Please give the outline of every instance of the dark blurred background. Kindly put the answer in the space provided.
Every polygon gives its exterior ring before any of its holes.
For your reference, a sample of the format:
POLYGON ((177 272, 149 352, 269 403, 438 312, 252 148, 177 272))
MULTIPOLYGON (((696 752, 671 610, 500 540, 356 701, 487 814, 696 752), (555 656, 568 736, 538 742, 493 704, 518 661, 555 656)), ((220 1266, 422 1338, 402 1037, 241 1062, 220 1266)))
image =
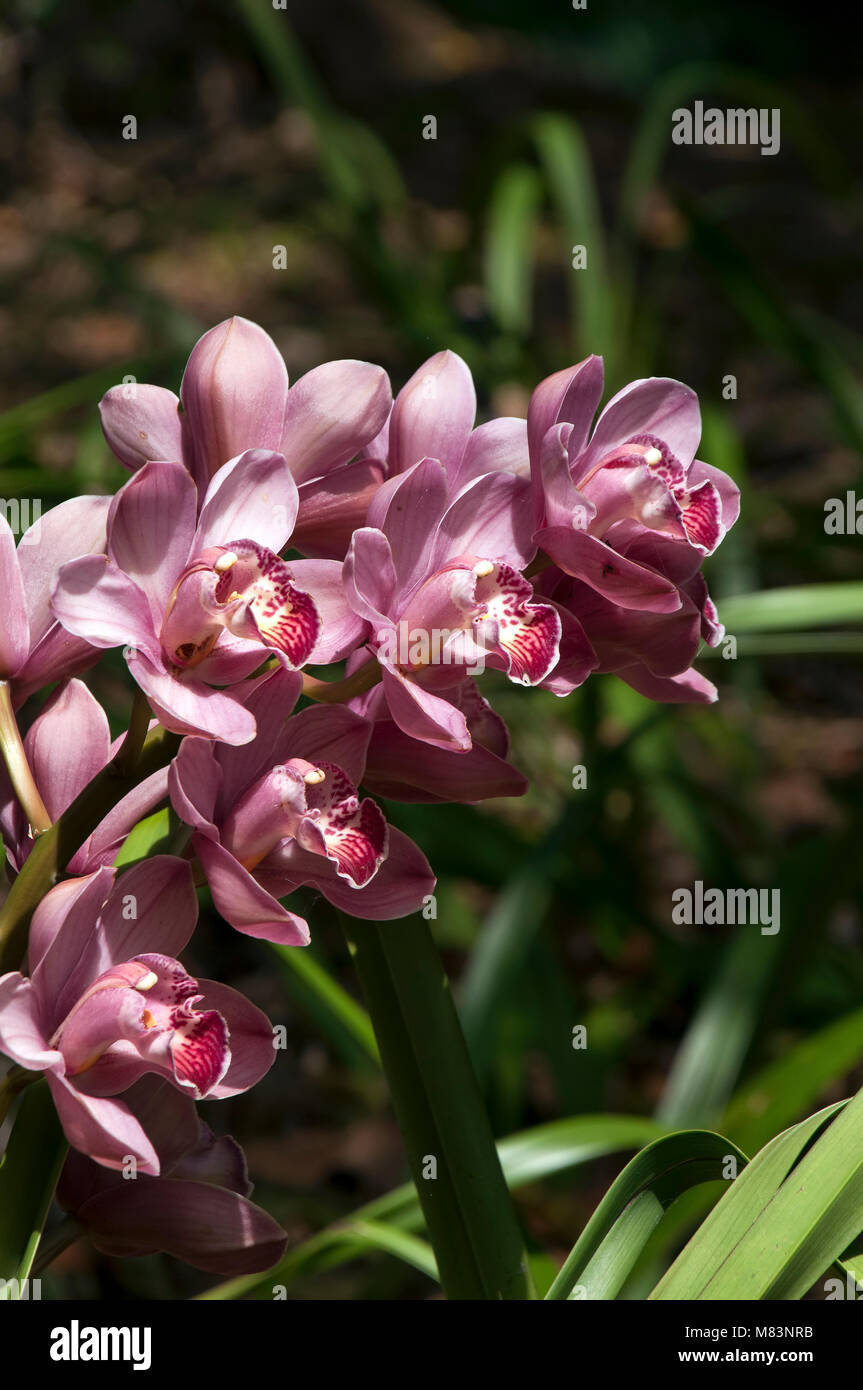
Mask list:
MULTIPOLYGON (((7 0, 0 22, 0 168, 0 495, 53 502, 82 491, 112 491, 126 476, 101 440, 97 399, 126 374, 174 388, 199 333, 233 313, 256 319, 276 338, 294 379, 324 359, 355 356, 382 362, 397 389, 427 355, 447 345, 467 357, 477 380, 481 416, 524 413, 533 384, 591 351, 605 354, 609 390, 644 374, 678 376, 700 392, 705 420, 700 456, 732 472, 745 492, 742 521, 706 568, 711 587, 739 642, 736 660, 707 656, 701 666, 721 687, 718 707, 656 709, 611 677, 595 678, 567 702, 494 682, 488 693, 512 730, 514 760, 533 780, 524 800, 472 808, 387 807, 389 815, 419 840, 440 877, 435 933, 451 974, 496 1134, 584 1114, 623 1114, 718 1126, 750 1153, 780 1128, 863 1081, 859 883, 863 725, 860 628, 814 606, 767 628, 739 596, 763 589, 861 580, 860 537, 824 534, 824 501, 863 484, 863 277, 859 62, 839 7, 612 0, 575 11, 567 0, 360 0, 318 3, 7 0), (699 878, 711 885, 780 887, 782 931, 671 925, 671 890, 699 878), (769 158, 748 146, 673 146, 671 111, 694 103, 781 109, 781 153, 769 158), (571 269, 572 246, 588 246, 588 270, 571 269), (588 789, 572 791, 572 767, 587 767, 588 789), (572 1028, 587 1026, 588 1049, 573 1051, 572 1028), (127 116, 137 119, 137 139, 122 138, 127 116)), ((296 971, 220 923, 207 903, 189 965, 243 987, 288 1030, 288 1048, 264 1084, 206 1117, 244 1142, 258 1197, 283 1221, 295 1245, 406 1177, 383 1079, 296 971)), ((518 1199, 541 1276, 566 1252, 624 1158, 617 1153, 523 1189, 518 1199)), ((214 1282, 165 1257, 117 1263, 78 1243, 48 1275, 51 1297, 185 1297, 214 1282)), ((289 1298, 424 1298, 434 1289, 422 1275, 380 1255, 295 1279, 289 1298)), ((325 902, 308 901, 314 960, 354 992, 342 931, 325 902)), ((120 728, 131 700, 122 664, 110 659, 87 678, 120 728)), ((661 1262, 685 1228, 685 1210, 650 1254, 661 1262)))

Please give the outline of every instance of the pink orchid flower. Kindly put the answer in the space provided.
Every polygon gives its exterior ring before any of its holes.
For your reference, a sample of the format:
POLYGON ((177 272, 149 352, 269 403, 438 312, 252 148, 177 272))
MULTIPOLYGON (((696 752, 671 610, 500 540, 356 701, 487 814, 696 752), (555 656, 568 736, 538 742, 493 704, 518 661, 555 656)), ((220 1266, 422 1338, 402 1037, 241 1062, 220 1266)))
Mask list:
POLYGON ((529 780, 508 761, 509 735, 503 719, 493 711, 473 680, 467 678, 460 686, 448 692, 448 699, 464 716, 472 742, 469 751, 458 752, 415 741, 390 719, 380 687, 350 701, 349 707, 373 720, 362 784, 375 795, 403 802, 449 802, 476 803, 490 798, 524 796, 529 780))
POLYGON ((192 845, 206 874, 217 909, 226 920, 246 934, 292 945, 307 945, 310 933, 305 921, 277 901, 306 884, 318 889, 331 903, 356 917, 395 918, 418 909, 436 881, 424 856, 408 837, 389 825, 373 800, 360 798, 356 789, 362 777, 371 724, 342 706, 312 707, 287 720, 301 687, 297 676, 279 669, 259 681, 246 701, 257 722, 258 737, 241 750, 195 738, 185 739, 169 771, 170 795, 177 814, 194 829, 192 845))
MULTIPOLYGON (((106 713, 81 681, 74 679, 55 689, 30 727, 22 743, 39 792, 52 822, 58 819, 88 783, 106 766, 122 744, 122 737, 112 742, 106 713)), ((113 861, 122 843, 138 821, 150 813, 167 794, 167 768, 157 770, 131 790, 111 810, 66 866, 69 873, 81 876, 113 861)), ((9 861, 19 871, 34 844, 30 827, 14 793, 4 765, 0 764, 0 828, 9 861)))
POLYGON ((193 934, 198 908, 189 864, 169 856, 157 856, 121 874, 103 867, 88 876, 64 881, 49 892, 34 913, 29 940, 29 978, 16 971, 0 977, 0 1050, 25 1069, 44 1072, 69 1144, 108 1168, 119 1168, 131 1155, 142 1172, 160 1173, 159 1156, 144 1127, 118 1096, 143 1075, 153 1072, 192 1097, 223 1098, 247 1089, 267 1071, 274 1059, 272 1028, 265 1016, 239 993, 213 981, 192 979, 176 958, 193 934))
MULTIPOLYGON (((701 573, 688 574, 677 582, 681 606, 670 614, 621 607, 583 582, 554 567, 541 574, 536 586, 579 624, 597 655, 597 671, 614 673, 647 698, 667 703, 712 703, 717 697, 716 687, 691 666, 702 640, 714 648, 724 633, 701 573)), ((628 545, 619 539, 622 554, 649 565, 671 578, 681 573, 681 549, 673 541, 637 534, 628 545)), ((566 694, 567 678, 561 665, 552 672, 545 684, 557 694, 566 694)))
MULTIPOLYGON (((195 483, 181 463, 147 462, 114 497, 108 517, 108 557, 89 556, 62 566, 53 593, 53 610, 66 628, 98 647, 125 646, 130 670, 161 723, 170 730, 244 743, 254 736, 254 719, 230 687, 248 677, 272 651, 291 668, 305 664, 319 640, 320 617, 312 596, 296 582, 294 570, 277 556, 292 532, 297 509, 297 488, 281 455, 253 449, 226 463, 211 480, 198 520, 195 483)), ((305 561, 306 566, 318 567, 326 562, 305 561)))
POLYGON ((157 1178, 141 1172, 134 1183, 73 1150, 67 1156, 56 1194, 61 1207, 73 1214, 100 1252, 117 1257, 142 1256, 163 1251, 207 1272, 229 1277, 268 1270, 283 1256, 287 1239, 285 1232, 269 1214, 249 1200, 251 1190, 243 1150, 231 1137, 218 1137, 199 1119, 193 1100, 153 1074, 140 1079, 125 1095, 125 1103, 153 1144, 159 1159, 160 1174, 157 1178))
MULTIPOLYGON (((477 477, 458 491, 452 501, 445 466, 429 457, 383 484, 370 505, 367 526, 355 532, 343 569, 347 602, 368 624, 368 647, 382 668, 381 695, 395 724, 410 737, 447 749, 466 752, 473 744, 464 714, 446 694, 462 686, 466 676, 486 666, 505 671, 512 681, 527 685, 540 684, 558 662, 563 623, 555 606, 536 601, 532 585, 520 573, 535 553, 527 509, 515 505, 522 481, 503 471, 477 477)), ((592 667, 593 655, 585 641, 582 679, 592 667)), ((363 658, 353 656, 353 668, 363 658)))
POLYGON ((634 382, 616 395, 602 411, 591 434, 590 426, 602 392, 602 360, 591 356, 575 369, 549 378, 533 393, 527 424, 539 547, 561 568, 623 608, 673 614, 683 602, 674 579, 649 563, 649 544, 642 559, 632 547, 633 534, 673 541, 680 547, 693 574, 705 556, 713 552, 739 513, 739 490, 725 474, 694 458, 702 427, 697 395, 682 383, 658 377, 634 382))
POLYGON ((3 601, 3 620, 0 626, 0 680, 11 681, 13 703, 17 708, 33 691, 93 664, 98 657, 90 643, 71 634, 60 625, 50 607, 51 590, 58 566, 79 557, 104 553, 106 546, 106 522, 110 501, 108 497, 86 496, 68 500, 49 510, 22 535, 17 547, 5 517, 0 513, 0 591, 3 601))
POLYGON ((180 398, 158 386, 133 384, 110 389, 100 406, 103 429, 111 450, 133 471, 152 459, 182 460, 202 493, 225 462, 252 448, 285 454, 299 491, 296 546, 311 555, 342 559, 351 531, 363 521, 370 496, 384 475, 380 465, 359 455, 385 424, 392 401, 388 378, 381 367, 355 360, 334 361, 314 368, 290 387, 285 363, 274 342, 260 326, 236 316, 206 332, 192 351, 183 377, 180 398))

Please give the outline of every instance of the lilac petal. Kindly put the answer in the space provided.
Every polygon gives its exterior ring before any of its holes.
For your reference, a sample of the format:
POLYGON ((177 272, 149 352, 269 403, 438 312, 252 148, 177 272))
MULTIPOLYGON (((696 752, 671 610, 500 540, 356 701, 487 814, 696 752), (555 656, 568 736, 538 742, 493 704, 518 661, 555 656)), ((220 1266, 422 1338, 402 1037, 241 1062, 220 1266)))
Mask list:
POLYGON ((197 555, 210 546, 221 545, 246 537, 278 554, 291 536, 296 518, 299 502, 296 485, 283 454, 259 449, 249 449, 227 462, 215 473, 207 489, 191 553, 197 555))
POLYGON ((291 572, 299 587, 311 596, 320 619, 320 632, 314 648, 308 659, 311 665, 324 665, 345 659, 361 642, 365 634, 366 621, 351 609, 346 598, 342 575, 342 564, 334 560, 305 559, 292 561, 290 566, 291 572))
POLYGON ((370 509, 370 520, 385 534, 390 546, 399 595, 403 595, 428 572, 429 555, 437 525, 446 507, 448 485, 444 468, 438 460, 429 456, 404 472, 391 492, 387 483, 378 493, 370 509), (385 511, 380 502, 386 496, 385 511))
POLYGON ((390 712, 397 725, 412 737, 441 748, 465 751, 471 747, 471 741, 464 715, 448 701, 424 689, 415 682, 405 678, 399 673, 384 667, 382 682, 390 712))
POLYGON ((62 1055, 49 1046, 41 1026, 37 993, 30 981, 16 971, 0 977, 0 1051, 27 1070, 51 1070, 63 1065, 62 1055))
POLYGON ((150 460, 182 461, 183 455, 179 400, 173 392, 155 385, 135 384, 111 388, 101 400, 99 408, 103 432, 111 450, 126 467, 134 471, 150 460))
POLYGON ((286 721, 298 699, 302 686, 302 678, 296 673, 280 668, 251 683, 243 697, 246 708, 256 721, 257 733, 254 741, 240 748, 220 743, 214 751, 222 773, 222 784, 217 800, 213 819, 219 823, 246 789, 277 762, 291 756, 285 745, 286 721))
POLYGON ((534 468, 539 460, 542 442, 549 430, 555 425, 567 423, 572 425, 570 437, 572 447, 571 458, 580 454, 587 440, 590 427, 601 397, 603 385, 603 363, 600 357, 590 356, 574 367, 565 369, 543 380, 533 392, 528 410, 527 427, 531 464, 534 468))
POLYGON ((615 674, 648 699, 665 703, 714 703, 718 697, 716 687, 698 672, 693 669, 671 678, 663 678, 653 675, 642 666, 632 666, 618 670, 615 674))
POLYGON ((217 1011, 227 1023, 230 1040, 231 1060, 226 1073, 208 1092, 208 1098, 215 1099, 227 1098, 247 1090, 254 1085, 268 1072, 275 1060, 275 1052, 273 1027, 267 1016, 241 993, 216 981, 200 979, 198 985, 202 998, 195 1005, 196 1009, 217 1011))
POLYGON ((153 624, 152 611, 146 596, 136 583, 106 557, 93 555, 80 558, 63 565, 59 572, 52 600, 54 612, 63 626, 95 647, 129 646, 152 655, 158 653, 158 643, 153 624))
POLYGON ((153 712, 164 727, 173 732, 208 737, 239 745, 250 742, 255 736, 255 719, 232 693, 220 691, 191 679, 179 679, 159 670, 140 654, 129 666, 132 674, 149 699, 153 712))
POLYGON ((222 783, 222 769, 208 740, 190 737, 183 740, 177 755, 171 763, 168 773, 168 783, 172 805, 178 816, 188 825, 204 833, 215 833, 213 822, 216 803, 222 783))
POLYGON ((528 779, 502 757, 479 744, 475 739, 469 752, 454 752, 418 743, 389 720, 381 720, 374 723, 363 783, 373 794, 405 802, 477 802, 493 797, 522 796, 528 788, 528 779))
MULTIPOLYGON (((603 457, 618 450, 625 443, 640 434, 653 435, 662 440, 686 470, 694 457, 701 431, 700 410, 696 393, 681 383, 667 378, 648 378, 631 383, 610 400, 599 417, 589 445, 578 458, 575 480, 577 484, 603 457)), ((576 456, 571 446, 571 458, 576 456)))
POLYGON ((111 739, 106 713, 84 684, 76 679, 51 694, 25 737, 25 748, 32 771, 52 821, 56 820, 84 787, 109 762, 111 739))
POLYGON ((127 869, 117 877, 103 908, 94 943, 98 961, 92 977, 102 973, 116 962, 129 960, 144 951, 176 959, 191 938, 197 921, 198 908, 191 866, 188 862, 171 855, 156 855, 127 869))
POLYGON ((410 838, 390 826, 389 852, 374 878, 364 888, 352 889, 343 878, 335 876, 325 878, 314 875, 313 856, 299 852, 295 863, 298 877, 316 885, 330 902, 350 915, 366 919, 391 919, 405 916, 420 909, 426 897, 433 893, 436 880, 425 856, 410 838))
POLYGON ((474 556, 502 561, 517 569, 525 568, 537 551, 532 538, 533 529, 530 502, 531 486, 529 480, 509 473, 498 473, 479 477, 464 487, 442 517, 428 563, 429 569, 436 569, 450 559, 462 556, 474 556))
POLYGON ((592 671, 596 670, 599 664, 597 655, 581 624, 576 617, 561 605, 555 604, 562 626, 558 662, 552 671, 540 684, 557 696, 564 696, 583 684, 592 671))
POLYGON ((113 876, 107 868, 98 881, 94 870, 86 876, 65 880, 54 886, 45 896, 35 910, 31 923, 28 945, 28 967, 30 975, 34 975, 37 967, 57 935, 68 913, 72 911, 76 900, 84 893, 86 901, 81 920, 97 916, 113 882, 113 876))
POLYGON ((674 612, 680 607, 680 595, 675 585, 656 572, 631 561, 597 539, 582 531, 560 527, 549 527, 538 532, 536 538, 539 545, 559 568, 583 581, 613 602, 627 608, 657 612, 674 612))
POLYGON ((568 446, 571 435, 571 425, 558 425, 549 430, 540 444, 538 465, 533 472, 535 515, 538 525, 586 529, 596 512, 594 504, 576 488, 572 481, 568 446))
POLYGON ((473 430, 469 438, 460 465, 449 471, 450 484, 452 488, 459 488, 473 479, 486 473, 503 472, 529 478, 530 470, 527 436, 527 423, 524 419, 513 417, 502 417, 493 420, 473 430))
POLYGON ((74 855, 67 866, 68 872, 77 875, 90 873, 102 865, 112 864, 125 839, 139 821, 150 814, 168 795, 168 769, 162 767, 136 786, 111 809, 79 851, 74 855))
POLYGON ((395 599, 396 579, 391 548, 386 536, 379 530, 365 526, 354 533, 343 567, 343 579, 346 595, 351 606, 359 616, 377 626, 385 625, 395 599))
POLYGON ((111 1256, 144 1255, 162 1251, 209 1273, 232 1276, 263 1272, 277 1263, 284 1252, 288 1238, 273 1218, 242 1195, 210 1184, 171 1178, 143 1179, 96 1194, 76 1210, 76 1217, 87 1229, 97 1248, 111 1256))
POLYGON ((462 359, 452 351, 442 351, 429 358, 407 382, 396 398, 390 420, 389 445, 390 473, 403 473, 425 457, 439 460, 447 471, 454 470, 460 464, 474 421, 476 410, 476 396, 470 370, 462 359))
POLYGON ((298 483, 320 476, 350 460, 377 435, 387 418, 392 402, 390 383, 383 369, 370 363, 353 360, 327 362, 305 374, 289 391, 281 446, 290 464, 292 474, 298 483))
POLYGON ((225 463, 248 449, 280 450, 288 388, 288 376, 282 356, 265 330, 243 318, 235 317, 221 323, 202 336, 191 353, 184 375, 180 392, 184 410, 184 441, 188 465, 201 490, 225 463))
POLYGON ((320 478, 302 483, 299 490, 299 511, 291 545, 309 557, 343 560, 353 532, 365 524, 369 507, 384 478, 384 465, 374 458, 363 458, 332 470, 320 478))
POLYGON ((71 1146, 107 1168, 122 1169, 130 1156, 136 1159, 138 1172, 158 1175, 160 1167, 157 1153, 140 1124, 123 1102, 113 1098, 93 1097, 82 1093, 63 1077, 49 1072, 47 1078, 62 1126, 71 1146))
POLYGON ((217 911, 235 928, 247 935, 293 946, 307 946, 310 932, 303 919, 285 909, 220 845, 197 834, 193 841, 197 855, 205 871, 217 911))
POLYGON ((4 612, 3 621, 0 625, 0 679, 10 679, 23 665, 28 655, 30 646, 30 634, 26 608, 24 588, 13 534, 4 515, 0 512, 0 591, 3 595, 4 612))
POLYGON ((108 548, 110 559, 132 579, 147 596, 152 610, 154 623, 158 625, 177 578, 186 563, 195 527, 197 496, 194 482, 181 463, 149 462, 125 484, 111 503, 108 520, 108 548))
POLYGON ((28 950, 30 974, 42 1008, 44 1025, 51 1035, 89 984, 104 968, 105 955, 100 946, 99 916, 114 881, 114 871, 102 868, 83 878, 67 880, 50 889, 35 910, 31 925, 28 950))
POLYGON ((28 658, 15 677, 14 686, 14 701, 16 709, 33 693, 52 683, 82 672, 96 664, 100 658, 100 651, 84 639, 73 635, 59 623, 54 621, 45 635, 31 651, 28 658))
POLYGON ((31 647, 44 638, 56 621, 51 605, 51 594, 60 565, 89 554, 104 554, 106 550, 106 525, 111 498, 98 496, 83 496, 67 500, 52 508, 26 531, 18 548, 18 559, 24 584, 26 604, 29 618, 31 647))
POLYGON ((337 764, 356 786, 362 779, 372 726, 367 719, 342 706, 335 705, 330 707, 316 706, 307 708, 291 718, 285 727, 284 749, 293 758, 303 759, 313 764, 323 761, 337 764))

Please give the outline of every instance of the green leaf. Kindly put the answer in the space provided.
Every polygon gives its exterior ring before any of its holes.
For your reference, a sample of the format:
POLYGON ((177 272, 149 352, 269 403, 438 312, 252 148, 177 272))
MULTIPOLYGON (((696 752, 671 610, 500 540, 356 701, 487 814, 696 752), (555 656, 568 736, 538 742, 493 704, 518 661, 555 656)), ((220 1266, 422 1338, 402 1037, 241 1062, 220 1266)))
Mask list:
POLYGON ((317 1023, 327 1032, 346 1060, 355 1061, 357 1050, 379 1065, 380 1056, 371 1021, 367 1013, 328 972, 311 953, 311 947, 291 947, 274 943, 266 943, 267 947, 277 958, 281 972, 317 1023))
MULTIPOLYGON (((29 1275, 67 1150, 67 1146, 47 1082, 40 1081, 28 1087, 23 1094, 0 1170, 0 1280, 25 1280, 29 1275)), ((0 1299, 12 1297, 11 1290, 4 1288, 0 1290, 0 1299)))
POLYGON ((863 621, 863 582, 844 582, 817 585, 788 587, 751 594, 730 596, 722 602, 722 618, 728 632, 735 635, 748 632, 769 632, 792 629, 803 629, 847 622, 863 621))
POLYGON ((726 951, 716 978, 697 1010, 694 1018, 676 1054, 657 1113, 657 1118, 668 1126, 711 1123, 728 1102, 762 1010, 764 996, 773 974, 780 947, 778 936, 763 936, 756 929, 743 934, 726 951))
POLYGON ((375 923, 344 919, 344 928, 378 1040, 384 1068, 446 1294, 451 1299, 525 1299, 533 1294, 526 1255, 446 976, 426 923, 417 916, 395 922, 375 923))
MULTIPOLYGON (((497 1144, 498 1155, 510 1190, 583 1164, 595 1158, 638 1147, 662 1135, 662 1128, 650 1118, 595 1114, 557 1121, 506 1138, 497 1144)), ((344 1222, 330 1227, 288 1252, 280 1264, 262 1279, 259 1275, 243 1276, 213 1288, 199 1297, 206 1300, 221 1300, 248 1296, 271 1298, 273 1283, 282 1283, 338 1265, 350 1258, 352 1248, 344 1238, 344 1222)), ((414 1185, 405 1184, 355 1212, 351 1222, 387 1223, 389 1229, 414 1230, 421 1228, 423 1217, 414 1185)))
POLYGON ((532 122, 532 131, 556 209, 566 237, 566 265, 569 281, 577 351, 585 355, 592 352, 605 354, 606 360, 617 347, 615 331, 615 307, 606 266, 606 250, 598 197, 589 148, 580 127, 570 118, 555 114, 542 114, 532 122), (572 269, 570 262, 572 246, 586 247, 587 264, 583 270, 572 269))
POLYGON ((779 1131, 805 1113, 829 1085, 847 1074, 863 1057, 863 1007, 832 1023, 788 1050, 776 1061, 762 1070, 735 1094, 724 1115, 721 1128, 735 1139, 746 1152, 755 1152, 779 1131))
POLYGON ((485 253, 485 288, 490 309, 502 329, 515 334, 524 334, 529 330, 531 317, 531 299, 534 264, 534 233, 540 198, 540 181, 535 171, 528 166, 519 164, 506 168, 498 178, 492 191, 487 227, 485 253))
POLYGON ((843 1121, 852 1107, 843 1101, 826 1108, 776 1137, 751 1161, 697 1231, 650 1295, 653 1300, 747 1299, 800 1296, 855 1236, 853 1228, 845 1236, 845 1224, 863 1226, 863 1186, 850 1194, 858 1209, 850 1223, 840 1222, 843 1238, 831 1254, 827 1253, 837 1241, 819 1240, 820 1221, 847 1189, 846 1179, 863 1164, 863 1111, 859 1094, 850 1126, 846 1122, 825 1153, 818 1142, 802 1157, 819 1134, 832 1135, 834 1116, 843 1121), (793 1263, 805 1280, 799 1294, 773 1291, 790 1286, 785 1273, 793 1263), (798 1255, 813 1256, 816 1267, 805 1283, 813 1262, 794 1261, 798 1255), (818 1172, 813 1175, 812 1157, 820 1152, 818 1172), (852 1146, 842 1154, 841 1144, 852 1146))
POLYGON ((116 867, 123 868, 148 858, 153 855, 168 852, 172 832, 171 821, 171 808, 166 806, 150 815, 135 826, 124 841, 114 861, 116 867))
POLYGON ((701 1130, 686 1130, 662 1137, 637 1154, 623 1170, 603 1198, 546 1296, 553 1301, 573 1298, 612 1299, 621 1288, 665 1211, 682 1193, 699 1184, 721 1180, 729 1156, 744 1165, 746 1158, 732 1142, 717 1133, 701 1130))

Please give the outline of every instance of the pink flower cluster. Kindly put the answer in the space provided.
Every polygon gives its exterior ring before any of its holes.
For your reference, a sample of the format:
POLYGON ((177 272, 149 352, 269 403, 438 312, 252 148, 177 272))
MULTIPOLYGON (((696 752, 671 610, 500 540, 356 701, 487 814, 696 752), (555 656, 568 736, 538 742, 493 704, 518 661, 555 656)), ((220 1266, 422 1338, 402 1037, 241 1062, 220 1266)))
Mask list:
MULTIPOLYGON (((738 491, 727 476, 695 458, 701 423, 695 393, 671 379, 635 381, 599 413, 603 363, 594 356, 541 382, 526 415, 475 425, 476 398, 468 366, 450 351, 432 356, 393 400, 385 371, 358 360, 327 363, 290 385, 282 357, 262 328, 236 317, 207 332, 192 352, 178 397, 160 387, 131 384, 111 389, 100 405, 105 438, 132 476, 113 498, 81 497, 53 508, 17 546, 0 517, 0 582, 6 603, 0 638, 0 676, 16 709, 43 686, 56 687, 31 723, 22 746, 47 814, 55 820, 115 754, 104 712, 79 677, 106 648, 119 647, 155 721, 182 740, 170 766, 138 783, 103 819, 34 914, 26 970, 0 976, 0 1050, 22 1068, 45 1074, 72 1150, 60 1194, 105 1249, 128 1254, 166 1248, 210 1270, 265 1268, 277 1258, 285 1236, 250 1200, 241 1154, 198 1122, 193 1101, 230 1095, 253 1085, 274 1061, 272 1025, 253 1005, 225 986, 191 977, 179 960, 198 919, 192 865, 207 879, 218 912, 240 932, 289 945, 307 944, 309 925, 283 900, 308 885, 349 915, 380 919, 418 912, 435 884, 422 850, 388 822, 373 795, 409 801, 468 802, 523 793, 527 782, 508 760, 508 734, 474 679, 487 668, 563 697, 595 672, 613 672, 642 694, 660 701, 712 701, 716 691, 691 665, 702 640, 714 645, 723 633, 700 570, 738 514, 738 491), (166 801, 190 830, 187 848, 122 871, 112 865, 137 821, 166 801), (142 1177, 135 1184, 118 1176, 131 1157, 142 1177), (345 663, 323 680, 318 668, 345 663)), ((22 870, 34 840, 10 778, 0 783, 0 823, 11 869, 22 870)))

